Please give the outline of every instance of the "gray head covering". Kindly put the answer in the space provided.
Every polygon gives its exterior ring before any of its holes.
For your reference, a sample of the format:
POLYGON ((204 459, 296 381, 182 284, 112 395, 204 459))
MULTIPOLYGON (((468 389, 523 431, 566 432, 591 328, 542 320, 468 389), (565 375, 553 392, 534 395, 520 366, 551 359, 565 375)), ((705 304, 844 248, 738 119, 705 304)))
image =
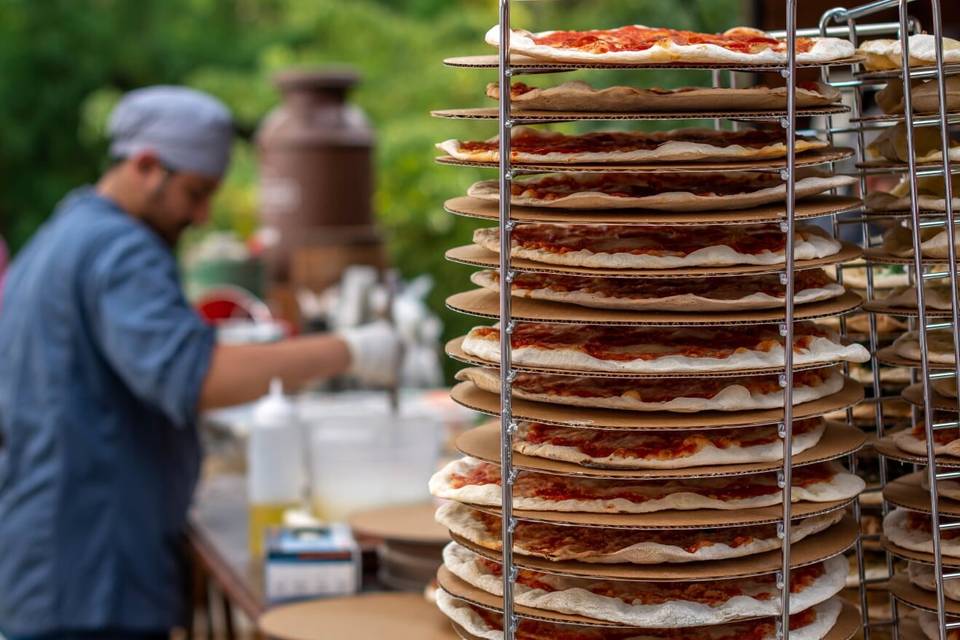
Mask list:
POLYGON ((233 133, 231 114, 225 105, 208 94, 184 87, 172 86, 156 86, 135 90, 125 95, 111 113, 108 124, 108 133, 111 140, 110 152, 113 157, 124 158, 145 150, 154 152, 162 162, 173 169, 218 178, 222 176, 229 162, 233 133))

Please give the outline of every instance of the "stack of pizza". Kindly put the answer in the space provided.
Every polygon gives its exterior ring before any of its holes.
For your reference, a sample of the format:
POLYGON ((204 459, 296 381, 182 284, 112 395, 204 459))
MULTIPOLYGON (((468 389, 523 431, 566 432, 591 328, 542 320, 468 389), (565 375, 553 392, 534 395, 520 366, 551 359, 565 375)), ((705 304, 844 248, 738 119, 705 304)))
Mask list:
MULTIPOLYGON (((786 186, 779 177, 789 147, 783 129, 561 132, 517 125, 511 128, 511 161, 518 172, 506 194, 496 181, 479 181, 445 207, 456 214, 495 221, 500 199, 509 198, 516 225, 511 231, 509 279, 499 272, 500 227, 477 228, 471 245, 450 251, 449 258, 481 268, 470 277, 475 289, 450 297, 448 307, 479 317, 498 318, 500 290, 508 286, 511 298, 512 473, 501 467, 501 424, 492 420, 456 440, 463 457, 444 466, 430 481, 431 494, 442 501, 435 518, 452 533, 438 577, 438 604, 464 638, 503 638, 503 480, 511 476, 513 594, 519 639, 733 639, 772 640, 783 603, 777 581, 784 544, 791 545, 790 624, 792 638, 847 640, 859 624, 856 614, 837 597, 848 577, 847 552, 859 533, 847 510, 865 486, 839 462, 865 444, 861 430, 822 416, 855 405, 863 395, 861 384, 843 375, 843 364, 867 362, 870 353, 817 322, 853 311, 862 301, 829 276, 829 269, 860 254, 812 223, 797 224, 793 249, 793 343, 787 344, 779 328, 786 310, 786 186), (792 466, 790 536, 781 535, 784 493, 777 474, 786 463, 792 466), (779 427, 788 396, 793 407, 792 448, 786 451, 779 427), (784 376, 787 351, 792 354, 793 375, 784 376)), ((634 26, 609 31, 513 33, 511 51, 536 65, 685 64, 783 65, 785 44, 751 28, 711 35, 634 26)), ((782 113, 786 107, 783 89, 656 89, 568 82, 550 86, 512 85, 513 114, 540 114, 539 121, 665 118, 705 111, 782 113)), ((451 395, 457 402, 491 416, 501 415, 501 326, 487 322, 448 344, 447 353, 466 364, 451 395)), ((806 169, 795 182, 797 220, 833 214, 860 204, 837 194, 851 179, 806 169)), ((499 162, 499 140, 442 141, 443 163, 494 166, 499 162)), ((807 65, 847 58, 854 52, 849 42, 828 38, 798 39, 798 60, 807 65)), ((796 137, 797 164, 812 167, 846 154, 814 138, 796 137)), ((836 108, 837 91, 816 83, 797 92, 800 108, 836 108)), ((459 117, 489 117, 489 110, 464 110, 459 117)))

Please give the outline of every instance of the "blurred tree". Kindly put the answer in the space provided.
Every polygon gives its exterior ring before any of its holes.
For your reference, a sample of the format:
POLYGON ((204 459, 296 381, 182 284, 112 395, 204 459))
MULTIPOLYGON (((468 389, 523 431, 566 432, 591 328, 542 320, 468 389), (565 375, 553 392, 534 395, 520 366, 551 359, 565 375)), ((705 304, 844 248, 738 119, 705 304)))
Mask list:
MULTIPOLYGON (((438 282, 430 304, 444 315, 448 337, 464 331, 474 320, 444 311, 443 298, 467 285, 467 269, 443 261, 444 249, 468 242, 476 223, 452 217, 441 210, 444 199, 462 194, 471 181, 491 176, 488 172, 435 166, 433 144, 448 137, 483 138, 494 135, 494 124, 429 119, 429 109, 484 105, 483 89, 494 73, 450 70, 440 65, 443 57, 492 51, 483 42, 483 33, 497 21, 496 3, 492 0, 140 0, 5 0, 0 3, 0 215, 0 230, 17 250, 70 188, 95 179, 105 159, 103 131, 106 114, 124 90, 156 83, 184 84, 207 90, 224 100, 235 112, 242 140, 225 184, 215 201, 212 226, 249 234, 256 226, 256 161, 248 138, 262 116, 278 102, 269 77, 281 68, 343 63, 357 67, 365 78, 352 97, 370 115, 378 134, 376 210, 388 235, 391 255, 405 275, 431 272, 438 282)), ((715 31, 739 24, 740 0, 603 0, 570 0, 514 3, 514 24, 532 29, 608 27, 636 23, 715 31)), ((705 75, 697 72, 659 71, 642 73, 604 72, 565 74, 562 79, 585 78, 597 84, 624 82, 662 86, 703 83, 705 75)), ((539 76, 530 82, 543 85, 555 79, 539 76)))

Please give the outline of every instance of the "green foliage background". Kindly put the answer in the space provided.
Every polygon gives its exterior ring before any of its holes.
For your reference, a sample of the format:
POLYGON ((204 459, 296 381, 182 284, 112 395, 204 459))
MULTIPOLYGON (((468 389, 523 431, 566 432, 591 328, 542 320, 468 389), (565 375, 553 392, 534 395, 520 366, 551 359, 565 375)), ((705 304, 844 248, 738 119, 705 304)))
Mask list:
MULTIPOLYGON (((476 224, 444 214, 441 203, 490 173, 434 165, 434 142, 452 137, 473 138, 493 136, 495 124, 430 119, 430 108, 481 106, 485 84, 495 79, 493 72, 453 70, 441 66, 443 57, 491 52, 482 36, 497 20, 496 0, 0 0, 0 231, 17 251, 68 189, 96 179, 104 159, 103 126, 107 113, 124 90, 157 83, 185 84, 216 94, 232 108, 243 131, 250 133, 279 99, 269 80, 274 72, 288 67, 346 63, 360 70, 364 79, 351 98, 367 111, 378 133, 375 208, 388 237, 391 256, 405 275, 432 272, 438 282, 430 303, 444 315, 448 337, 464 331, 472 321, 443 311, 442 299, 467 284, 467 270, 442 260, 444 249, 468 242, 476 224)), ((514 3, 513 23, 530 29, 607 27, 637 23, 716 32, 743 22, 740 0, 556 0, 514 3)), ((256 226, 256 157, 248 139, 239 145, 230 173, 215 202, 212 226, 250 234, 256 226)), ((526 79, 542 86, 560 78, 584 77, 596 84, 627 82, 666 87, 706 82, 698 72, 661 71, 627 74, 611 72, 526 79)))

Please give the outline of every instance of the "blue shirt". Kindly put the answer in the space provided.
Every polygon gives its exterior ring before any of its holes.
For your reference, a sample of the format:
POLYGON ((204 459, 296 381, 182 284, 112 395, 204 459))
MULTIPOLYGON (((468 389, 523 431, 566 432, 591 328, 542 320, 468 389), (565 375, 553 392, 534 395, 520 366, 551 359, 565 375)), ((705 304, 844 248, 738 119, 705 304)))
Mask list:
POLYGON ((178 623, 183 615, 184 572, 180 547, 187 511, 198 474, 201 453, 195 423, 199 395, 214 346, 214 335, 184 299, 172 251, 147 227, 89 188, 71 193, 10 266, 0 308, 0 628, 10 634, 29 635, 62 629, 164 630, 178 623))

